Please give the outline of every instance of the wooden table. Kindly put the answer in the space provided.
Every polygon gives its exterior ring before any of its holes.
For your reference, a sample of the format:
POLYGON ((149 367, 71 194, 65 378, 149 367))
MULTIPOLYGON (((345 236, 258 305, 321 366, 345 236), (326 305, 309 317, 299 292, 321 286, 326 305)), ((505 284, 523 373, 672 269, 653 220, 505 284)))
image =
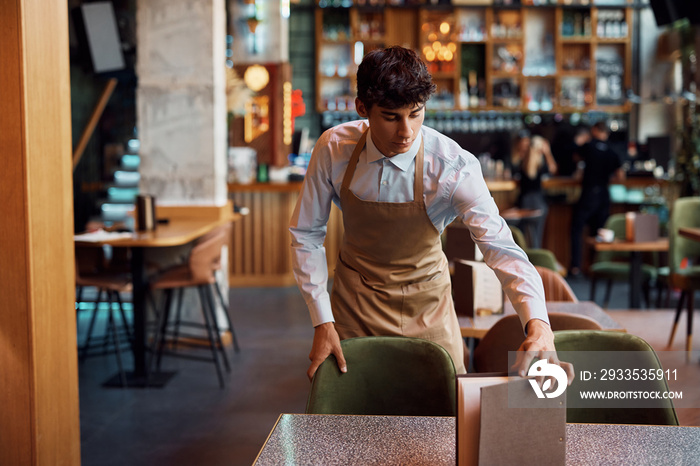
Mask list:
MULTIPOLYGON (((569 302, 546 302, 548 312, 568 313, 581 315, 589 317, 595 320, 606 330, 610 330, 625 331, 625 329, 608 314, 595 303, 590 301, 586 301, 577 303, 569 302)), ((516 314, 511 302, 505 301, 503 314, 496 314, 471 317, 458 316, 462 336, 466 338, 482 338, 495 323, 506 315, 516 314)))
MULTIPOLYGON (((80 246, 100 246, 125 247, 131 249, 131 266, 133 289, 133 298, 134 343, 133 347, 134 367, 133 372, 127 372, 127 385, 131 387, 143 387, 146 383, 147 368, 146 359, 146 305, 148 285, 145 269, 144 258, 144 249, 149 248, 157 248, 184 245, 197 239, 218 227, 239 219, 239 214, 227 213, 218 219, 200 218, 170 218, 168 224, 159 224, 155 231, 145 232, 133 232, 129 238, 106 239, 99 241, 89 241, 81 239, 81 235, 75 235, 75 245, 80 246)), ((161 373, 159 374, 148 374, 148 386, 163 386, 171 377, 173 373, 161 373)))
MULTIPOLYGON (((289 464, 320 465, 372 464, 393 465, 456 465, 456 440, 455 417, 369 416, 281 414, 254 463, 259 466, 289 464)), ((700 447, 700 429, 693 427, 585 424, 566 424, 566 465, 635 464, 697 464, 700 447)))
POLYGON ((700 228, 682 227, 683 228, 679 228, 679 234, 684 237, 692 240, 699 241, 700 241, 700 228))
POLYGON ((629 283, 630 287, 629 302, 629 308, 636 309, 640 308, 640 298, 642 291, 642 252, 659 252, 668 251, 669 246, 669 242, 668 238, 662 238, 655 241, 641 242, 633 242, 616 240, 611 242, 600 242, 595 240, 595 238, 588 238, 587 242, 593 246, 596 251, 605 251, 626 252, 630 252, 630 264, 629 283))

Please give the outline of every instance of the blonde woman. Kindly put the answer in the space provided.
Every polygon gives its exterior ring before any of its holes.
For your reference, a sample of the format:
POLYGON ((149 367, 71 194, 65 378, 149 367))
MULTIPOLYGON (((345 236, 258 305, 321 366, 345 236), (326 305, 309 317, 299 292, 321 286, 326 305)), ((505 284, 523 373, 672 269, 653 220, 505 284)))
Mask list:
POLYGON ((514 172, 520 183, 520 191, 517 204, 521 209, 535 209, 541 211, 537 217, 526 219, 523 224, 531 248, 541 248, 548 207, 545 194, 542 188, 541 181, 544 176, 557 174, 557 165, 552 155, 549 142, 541 136, 531 136, 527 131, 519 133, 514 146, 515 150, 513 156, 515 168, 514 172))

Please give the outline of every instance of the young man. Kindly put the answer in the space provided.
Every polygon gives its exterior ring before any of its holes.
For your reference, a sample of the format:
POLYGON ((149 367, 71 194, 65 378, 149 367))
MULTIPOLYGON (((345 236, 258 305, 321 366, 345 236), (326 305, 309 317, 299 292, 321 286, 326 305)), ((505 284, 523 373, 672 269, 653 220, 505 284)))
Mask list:
POLYGON ((311 379, 319 365, 331 354, 335 354, 341 371, 348 370, 340 345, 340 339, 370 335, 402 335, 429 339, 442 345, 450 354, 459 373, 464 373, 463 344, 452 300, 447 260, 441 249, 440 232, 457 217, 468 226, 488 265, 494 269, 520 317, 527 334, 520 363, 523 374, 532 358, 545 351, 554 351, 553 335, 549 326, 541 279, 522 250, 517 247, 487 188, 477 159, 454 142, 430 128, 422 126, 426 103, 436 88, 425 65, 413 51, 400 47, 373 50, 366 55, 358 69, 356 109, 362 120, 339 125, 324 132, 315 146, 302 190, 291 221, 294 272, 301 291, 308 305, 315 330, 308 374, 311 379), (331 297, 327 291, 327 265, 323 244, 332 201, 342 209, 345 232, 336 269, 331 297))

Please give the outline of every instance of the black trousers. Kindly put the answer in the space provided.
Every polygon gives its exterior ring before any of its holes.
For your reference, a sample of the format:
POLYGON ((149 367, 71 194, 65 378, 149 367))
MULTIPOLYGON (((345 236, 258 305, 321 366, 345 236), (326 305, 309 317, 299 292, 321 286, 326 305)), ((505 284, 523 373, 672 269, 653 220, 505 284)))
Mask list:
POLYGON ((572 221, 571 234, 571 261, 570 268, 576 268, 580 269, 582 261, 583 234, 584 226, 589 225, 589 236, 595 236, 598 229, 603 227, 609 215, 610 205, 609 191, 607 186, 584 187, 580 197, 574 209, 572 221))

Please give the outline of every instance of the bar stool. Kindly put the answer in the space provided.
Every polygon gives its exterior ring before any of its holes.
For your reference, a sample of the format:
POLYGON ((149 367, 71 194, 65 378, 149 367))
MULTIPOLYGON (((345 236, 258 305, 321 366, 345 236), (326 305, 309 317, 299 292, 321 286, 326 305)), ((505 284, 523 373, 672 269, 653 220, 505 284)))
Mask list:
POLYGON ((75 282, 77 289, 76 303, 78 312, 80 310, 79 305, 82 301, 82 295, 85 287, 95 287, 98 292, 84 342, 79 347, 79 360, 84 361, 88 356, 102 355, 110 353, 109 344, 111 340, 118 365, 121 384, 125 387, 127 382, 121 358, 122 344, 119 333, 125 331, 130 347, 133 347, 133 334, 125 314, 121 294, 132 292, 132 284, 128 274, 110 273, 99 265, 104 265, 104 259, 101 254, 101 250, 97 248, 76 248, 75 282), (105 334, 95 337, 94 332, 95 326, 103 293, 106 295, 106 301, 108 305, 108 318, 105 334), (118 303, 118 312, 116 319, 114 315, 114 302, 118 303), (94 348, 102 346, 102 351, 96 354, 91 352, 94 348), (121 325, 116 321, 121 317, 121 325), (88 274, 83 273, 87 268, 88 274))
MULTIPOLYGON (((162 290, 164 294, 164 304, 158 315, 158 320, 148 367, 152 369, 155 358, 156 367, 160 368, 161 358, 163 353, 186 358, 214 362, 220 386, 224 388, 224 381, 219 358, 221 357, 226 370, 231 371, 221 338, 220 329, 217 323, 215 311, 215 300, 211 285, 216 285, 215 272, 221 268, 221 250, 226 241, 226 228, 221 228, 200 239, 193 248, 186 264, 169 269, 150 282, 150 290, 162 290), (188 336, 180 333, 180 326, 203 328, 207 331, 209 347, 211 351, 211 358, 200 357, 195 355, 178 353, 176 351, 179 338, 188 336), (204 323, 182 321, 180 317, 181 312, 183 289, 197 287, 204 323), (175 322, 169 324, 170 312, 174 295, 177 290, 178 306, 175 322), (166 336, 172 336, 172 351, 164 351, 166 336)), ((234 341, 234 346, 239 350, 227 308, 219 289, 219 295, 234 341)), ((189 346, 190 341, 183 342, 189 346)), ((199 335, 192 338, 199 339, 199 335)))

